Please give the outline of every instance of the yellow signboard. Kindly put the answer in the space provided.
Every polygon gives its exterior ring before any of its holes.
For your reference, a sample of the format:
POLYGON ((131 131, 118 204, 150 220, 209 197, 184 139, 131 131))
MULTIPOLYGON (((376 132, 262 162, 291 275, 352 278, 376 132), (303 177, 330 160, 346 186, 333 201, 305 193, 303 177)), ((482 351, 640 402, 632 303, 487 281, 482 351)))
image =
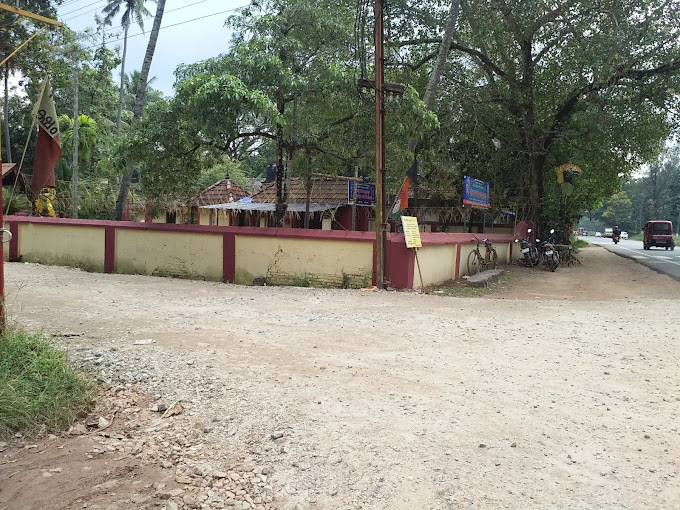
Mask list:
POLYGON ((407 248, 418 248, 422 247, 422 243, 418 224, 417 217, 405 216, 401 216, 405 240, 407 248))

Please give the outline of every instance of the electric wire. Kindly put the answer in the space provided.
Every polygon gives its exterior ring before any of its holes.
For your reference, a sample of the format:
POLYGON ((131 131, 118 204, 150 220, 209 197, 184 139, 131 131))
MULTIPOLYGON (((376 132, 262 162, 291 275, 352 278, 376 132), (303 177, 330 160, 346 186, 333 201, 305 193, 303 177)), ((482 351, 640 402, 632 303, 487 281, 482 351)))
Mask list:
MULTIPOLYGON (((179 10, 197 5, 209 0, 199 0, 199 1, 184 5, 173 9, 165 10, 165 14, 179 10)), ((65 23, 74 19, 94 12, 98 12, 100 9, 97 8, 62 20, 65 23)), ((146 21, 154 18, 155 14, 150 14, 152 15, 143 16, 141 21, 146 21)), ((115 27, 106 28, 108 31, 115 30, 123 28, 122 24, 115 27)))
MULTIPOLYGON (((164 30, 165 29, 182 25, 203 19, 223 14, 230 12, 234 12, 246 6, 238 6, 240 7, 233 8, 187 20, 161 27, 160 30, 164 30)), ((120 38, 107 41, 105 44, 115 43, 116 42, 123 41, 125 37, 120 37, 120 38)), ((146 34, 143 32, 128 35, 128 40, 132 38, 140 36, 146 34)), ((101 44, 96 44, 89 46, 82 49, 87 50, 101 46, 101 44)))
POLYGON ((97 4, 106 3, 106 0, 97 0, 97 1, 87 4, 71 11, 66 12, 62 14, 62 16, 66 16, 73 13, 87 8, 97 4))

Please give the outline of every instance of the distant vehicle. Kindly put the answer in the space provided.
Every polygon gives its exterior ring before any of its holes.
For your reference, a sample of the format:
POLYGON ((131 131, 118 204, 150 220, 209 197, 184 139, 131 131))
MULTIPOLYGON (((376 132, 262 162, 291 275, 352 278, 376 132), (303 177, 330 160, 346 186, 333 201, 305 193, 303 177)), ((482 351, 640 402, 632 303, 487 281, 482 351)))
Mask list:
POLYGON ((627 241, 628 237, 628 233, 626 231, 622 231, 620 237, 622 239, 626 239, 627 241))
POLYGON ((583 236, 587 235, 587 233, 584 228, 580 227, 577 230, 576 235, 579 236, 583 236))
POLYGON ((604 237, 612 238, 613 236, 613 228, 605 228, 604 233, 604 237))
POLYGON ((602 237, 602 236, 601 232, 597 231, 595 234, 595 237, 602 237))
POLYGON ((658 247, 662 247, 666 249, 674 250, 675 246, 673 235, 673 231, 672 222, 656 220, 657 221, 648 221, 644 229, 643 240, 643 248, 648 250, 653 246, 658 247))

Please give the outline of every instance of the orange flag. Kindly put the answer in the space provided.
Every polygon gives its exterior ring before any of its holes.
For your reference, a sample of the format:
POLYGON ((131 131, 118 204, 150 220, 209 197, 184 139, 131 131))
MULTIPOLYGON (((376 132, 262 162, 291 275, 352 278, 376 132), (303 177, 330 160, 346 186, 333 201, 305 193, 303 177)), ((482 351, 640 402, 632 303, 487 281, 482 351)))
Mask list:
POLYGON ((55 182, 54 169, 62 154, 60 134, 56 110, 52 96, 49 77, 46 77, 38 102, 34 108, 33 113, 36 117, 39 125, 31 186, 32 193, 37 197, 43 188, 55 188, 55 182))

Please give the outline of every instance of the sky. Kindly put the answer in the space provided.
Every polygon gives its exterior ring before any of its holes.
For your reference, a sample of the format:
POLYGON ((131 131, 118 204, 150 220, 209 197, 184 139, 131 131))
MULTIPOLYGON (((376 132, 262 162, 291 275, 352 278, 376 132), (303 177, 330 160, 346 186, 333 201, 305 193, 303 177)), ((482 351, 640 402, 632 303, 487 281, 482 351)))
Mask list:
MULTIPOLYGON (((249 4, 249 0, 166 0, 165 10, 149 76, 157 78, 150 85, 168 96, 173 95, 174 71, 178 65, 194 63, 228 51, 232 32, 224 25, 225 20, 238 8, 249 4)), ((96 29, 95 15, 102 17, 102 9, 110 0, 64 0, 58 11, 58 19, 71 29, 79 32, 89 28, 96 29)), ((129 28, 127 59, 125 66, 126 74, 141 68, 153 22, 156 4, 147 0, 146 7, 152 14, 144 20, 144 33, 134 21, 129 28)), ((120 25, 121 11, 111 27, 106 30, 120 35, 109 40, 106 45, 113 50, 118 45, 122 55, 122 29, 120 25)), ((113 71, 114 82, 120 83, 120 67, 113 71)))

